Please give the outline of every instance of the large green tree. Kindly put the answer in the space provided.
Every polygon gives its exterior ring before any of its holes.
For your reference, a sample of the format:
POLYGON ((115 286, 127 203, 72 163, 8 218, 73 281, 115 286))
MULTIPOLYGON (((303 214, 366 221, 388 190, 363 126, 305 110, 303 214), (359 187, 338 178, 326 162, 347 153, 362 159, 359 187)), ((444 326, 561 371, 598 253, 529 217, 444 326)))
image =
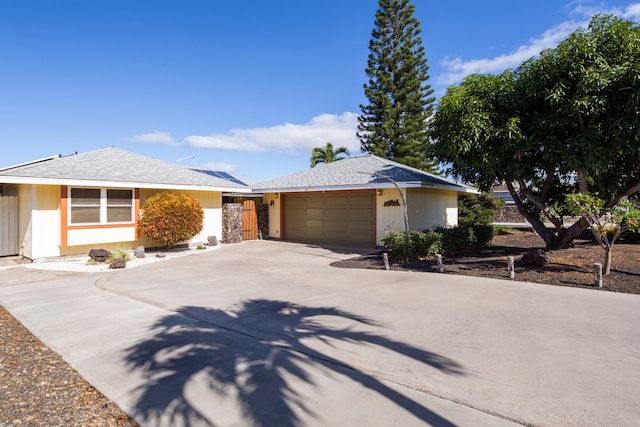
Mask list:
POLYGON ((379 8, 375 16, 375 25, 369 47, 369 53, 366 72, 370 80, 363 87, 369 104, 360 106, 362 113, 358 118, 359 124, 357 134, 361 141, 361 149, 372 154, 427 171, 434 171, 434 164, 430 161, 427 151, 428 137, 427 126, 428 118, 432 115, 435 98, 431 97, 433 90, 427 82, 429 78, 427 62, 422 44, 420 22, 413 15, 416 7, 407 0, 379 0, 379 8))
POLYGON ((525 62, 513 71, 508 70, 499 75, 470 75, 459 85, 450 87, 440 102, 431 125, 434 153, 440 161, 448 163, 450 172, 455 176, 487 188, 496 183, 505 182, 518 207, 550 248, 567 247, 589 224, 583 219, 566 228, 562 216, 563 194, 574 188, 583 193, 596 192, 605 199, 605 207, 615 206, 621 198, 640 191, 640 27, 632 22, 615 17, 598 15, 593 18, 587 28, 577 30, 558 45, 525 62))
POLYGON ((328 141, 324 147, 317 147, 313 148, 310 159, 310 164, 312 168, 321 163, 329 163, 338 160, 342 159, 341 155, 349 156, 349 151, 346 147, 342 146, 334 148, 333 144, 328 141))

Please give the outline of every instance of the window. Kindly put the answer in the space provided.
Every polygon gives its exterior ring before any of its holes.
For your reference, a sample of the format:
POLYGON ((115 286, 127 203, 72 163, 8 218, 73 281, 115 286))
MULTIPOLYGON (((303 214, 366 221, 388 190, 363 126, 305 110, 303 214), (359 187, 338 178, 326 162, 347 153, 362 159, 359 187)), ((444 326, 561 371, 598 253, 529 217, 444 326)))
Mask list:
POLYGON ((107 223, 120 222, 132 222, 132 209, 133 205, 132 200, 132 190, 119 190, 107 189, 107 223))
POLYGON ((107 189, 85 188, 70 188, 70 224, 77 224, 129 223, 133 221, 133 191, 129 189, 107 189))

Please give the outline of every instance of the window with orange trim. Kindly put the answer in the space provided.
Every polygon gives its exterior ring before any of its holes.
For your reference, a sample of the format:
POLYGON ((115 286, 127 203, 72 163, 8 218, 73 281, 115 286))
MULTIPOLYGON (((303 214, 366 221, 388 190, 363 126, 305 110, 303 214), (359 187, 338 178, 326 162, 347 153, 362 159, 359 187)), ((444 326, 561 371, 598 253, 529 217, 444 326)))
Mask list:
POLYGON ((130 189, 83 188, 69 188, 69 220, 71 225, 102 224, 127 223, 133 223, 134 198, 134 191, 130 189))

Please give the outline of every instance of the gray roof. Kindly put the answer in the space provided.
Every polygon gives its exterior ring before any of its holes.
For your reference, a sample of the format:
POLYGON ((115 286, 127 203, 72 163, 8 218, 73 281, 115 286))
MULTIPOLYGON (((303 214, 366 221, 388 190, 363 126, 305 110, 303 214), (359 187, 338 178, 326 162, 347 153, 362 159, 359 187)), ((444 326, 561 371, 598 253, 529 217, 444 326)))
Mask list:
POLYGON ((396 182, 400 187, 427 188, 436 188, 464 192, 478 192, 475 188, 456 182, 452 180, 373 155, 351 157, 328 163, 285 176, 259 183, 252 186, 253 192, 288 192, 351 189, 389 188, 395 186, 388 178, 396 182))
POLYGON ((88 185, 110 184, 115 185, 125 185, 143 188, 191 189, 212 190, 236 190, 248 187, 234 180, 213 176, 209 173, 202 172, 134 153, 114 147, 109 147, 102 149, 63 157, 56 156, 24 164, 0 169, 0 182, 13 182, 88 185))

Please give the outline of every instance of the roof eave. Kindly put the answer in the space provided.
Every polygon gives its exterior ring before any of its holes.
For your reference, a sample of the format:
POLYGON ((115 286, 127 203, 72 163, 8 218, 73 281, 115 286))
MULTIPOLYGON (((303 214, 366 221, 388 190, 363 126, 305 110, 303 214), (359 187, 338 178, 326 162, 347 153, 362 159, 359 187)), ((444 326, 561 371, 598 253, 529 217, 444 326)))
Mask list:
POLYGON ((135 188, 150 189, 185 190, 201 191, 224 192, 232 191, 242 193, 251 193, 251 189, 247 187, 219 186, 194 185, 178 184, 156 183, 147 183, 119 181, 91 180, 61 179, 27 177, 5 176, 0 175, 0 183, 17 184, 54 185, 80 186, 89 187, 135 188))
MULTIPOLYGON (((365 190, 373 190, 389 188, 395 188, 394 184, 390 182, 379 182, 377 183, 357 184, 335 185, 328 186, 284 187, 262 187, 256 188, 252 187, 251 191, 255 193, 290 193, 311 192, 334 191, 365 190)), ((398 186, 402 188, 425 188, 441 190, 455 191, 461 193, 479 193, 477 189, 454 184, 450 185, 445 185, 433 183, 427 183, 420 181, 415 181, 411 182, 397 182, 398 186)))

